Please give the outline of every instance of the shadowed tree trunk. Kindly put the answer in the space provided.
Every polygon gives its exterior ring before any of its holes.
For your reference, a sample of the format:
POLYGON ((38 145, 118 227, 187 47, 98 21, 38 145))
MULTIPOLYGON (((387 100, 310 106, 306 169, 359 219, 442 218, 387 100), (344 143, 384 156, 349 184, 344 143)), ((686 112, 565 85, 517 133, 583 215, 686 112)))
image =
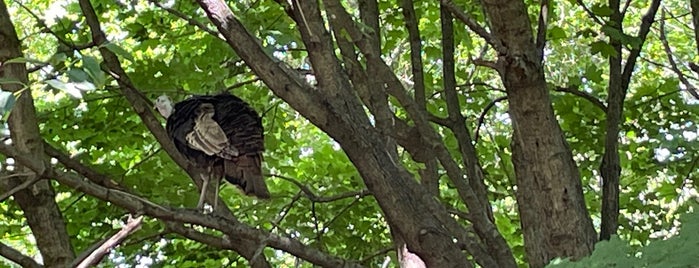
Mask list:
MULTIPOLYGON (((62 215, 55 201, 55 193, 48 180, 42 179, 30 186, 13 194, 14 200, 22 209, 34 236, 45 267, 67 267, 75 257, 62 215)), ((0 65, 0 78, 21 82, 21 84, 13 83, 7 83, 2 85, 3 90, 19 94, 8 120, 13 145, 22 153, 30 156, 34 159, 45 159, 42 140, 40 136, 30 89, 25 89, 23 85, 28 85, 27 71, 24 63, 0 65)), ((0 45, 0 63, 13 58, 21 57, 20 43, 11 21, 4 1, 0 1, 0 45)), ((44 174, 35 174, 25 167, 16 167, 14 171, 18 174, 33 174, 0 179, 0 188, 7 191, 28 180, 33 180, 44 174)), ((45 167, 44 161, 39 161, 38 165, 45 167)))
POLYGON ((483 4, 492 27, 492 32, 499 54, 497 65, 506 89, 509 105, 509 113, 514 130, 512 143, 514 164, 517 181, 516 197, 520 215, 528 261, 532 267, 542 267, 555 257, 566 257, 579 258, 587 255, 591 252, 596 241, 596 234, 586 207, 582 191, 580 175, 564 136, 553 112, 545 78, 542 61, 543 47, 537 48, 526 7, 523 1, 485 0, 483 4))

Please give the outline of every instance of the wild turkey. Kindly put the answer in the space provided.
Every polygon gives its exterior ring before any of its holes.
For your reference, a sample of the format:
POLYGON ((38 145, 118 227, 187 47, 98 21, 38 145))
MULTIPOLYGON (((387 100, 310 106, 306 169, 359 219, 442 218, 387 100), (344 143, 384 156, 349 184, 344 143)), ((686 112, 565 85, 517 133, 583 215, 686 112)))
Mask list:
POLYGON ((269 198, 270 194, 261 173, 262 153, 264 149, 263 140, 263 129, 260 117, 248 104, 239 98, 230 94, 224 93, 219 95, 209 96, 195 96, 173 105, 171 99, 165 95, 159 97, 156 101, 155 107, 167 120, 166 129, 169 136, 174 142, 177 149, 182 154, 191 162, 197 166, 208 170, 207 176, 203 176, 204 183, 197 208, 203 208, 205 193, 210 181, 215 182, 216 196, 218 196, 218 187, 221 177, 240 188, 248 195, 252 195, 264 199, 269 198))

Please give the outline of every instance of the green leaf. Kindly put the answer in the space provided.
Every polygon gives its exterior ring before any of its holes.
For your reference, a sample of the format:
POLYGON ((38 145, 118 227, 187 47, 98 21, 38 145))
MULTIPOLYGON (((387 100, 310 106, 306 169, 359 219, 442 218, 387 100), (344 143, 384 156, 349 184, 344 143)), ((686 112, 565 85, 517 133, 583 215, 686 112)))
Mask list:
POLYGON ((593 65, 591 65, 586 68, 585 73, 585 78, 590 81, 598 83, 603 81, 602 76, 602 70, 593 65))
POLYGON ((0 91, 0 112, 1 114, 5 114, 9 112, 12 108, 14 105, 15 101, 15 97, 12 93, 4 91, 0 91))
POLYGON ((135 61, 132 55, 127 51, 115 43, 110 42, 105 44, 104 43, 104 47, 123 58, 133 62, 135 61))
POLYGON ((45 81, 48 85, 56 89, 63 91, 72 96, 78 98, 82 98, 82 94, 79 88, 78 89, 74 83, 65 83, 61 81, 54 79, 52 79, 50 80, 45 81))
POLYGON ((550 40, 563 39, 567 38, 567 34, 565 30, 563 28, 556 26, 552 26, 547 32, 548 35, 550 40))
POLYGON ((613 12, 613 8, 612 10, 609 6, 601 4, 595 4, 589 9, 596 15, 605 17, 610 16, 613 12))
POLYGON ((592 54, 600 54, 605 57, 616 57, 617 53, 613 46, 612 46, 606 42, 602 41, 594 41, 590 46, 592 54))
POLYGON ((28 63, 41 64, 45 64, 43 63, 45 62, 34 59, 22 57, 17 57, 3 62, 3 64, 16 63, 28 63))

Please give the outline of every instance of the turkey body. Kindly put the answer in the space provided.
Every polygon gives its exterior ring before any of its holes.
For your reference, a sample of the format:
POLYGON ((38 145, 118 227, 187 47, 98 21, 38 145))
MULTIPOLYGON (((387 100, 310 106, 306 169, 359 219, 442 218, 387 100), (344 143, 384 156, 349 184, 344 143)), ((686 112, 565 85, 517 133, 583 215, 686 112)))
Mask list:
MULTIPOLYGON (((225 93, 211 96, 195 96, 175 104, 172 112, 167 119, 166 129, 169 136, 173 141, 178 151, 196 166, 208 169, 210 178, 218 185, 218 181, 223 177, 229 182, 236 185, 248 195, 252 195, 261 198, 269 198, 270 195, 261 171, 262 154, 264 150, 263 126, 259 115, 245 102, 239 98, 230 94, 225 93)), ((209 182, 205 179, 205 185, 209 182)))

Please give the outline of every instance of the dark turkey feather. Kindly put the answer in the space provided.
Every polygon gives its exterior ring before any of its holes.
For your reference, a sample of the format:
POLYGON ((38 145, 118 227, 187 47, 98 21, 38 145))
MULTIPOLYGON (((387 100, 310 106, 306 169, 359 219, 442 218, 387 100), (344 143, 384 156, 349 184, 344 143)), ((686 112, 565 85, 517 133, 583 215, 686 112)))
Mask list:
POLYGON ((166 130, 180 152, 197 166, 218 171, 223 170, 224 178, 231 183, 237 185, 247 194, 256 196, 260 198, 269 198, 269 192, 263 178, 261 170, 262 153, 264 149, 263 138, 263 129, 260 117, 249 105, 239 98, 230 94, 226 93, 212 96, 196 96, 175 104, 173 113, 167 119, 166 130))

